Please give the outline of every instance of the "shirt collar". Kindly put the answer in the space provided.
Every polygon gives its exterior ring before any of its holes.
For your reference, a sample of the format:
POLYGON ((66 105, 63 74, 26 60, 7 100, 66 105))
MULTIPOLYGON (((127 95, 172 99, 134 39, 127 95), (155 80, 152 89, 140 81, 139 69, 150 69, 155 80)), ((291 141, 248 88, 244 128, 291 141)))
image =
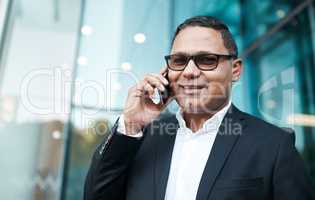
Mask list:
MULTIPOLYGON (((213 131, 217 132, 219 128, 224 117, 228 110, 231 105, 231 101, 230 99, 227 105, 226 105, 220 110, 216 113, 210 118, 205 121, 201 129, 200 129, 196 132, 213 132, 213 131)), ((187 128, 185 120, 184 120, 181 108, 176 112, 176 117, 178 121, 180 130, 181 129, 187 129, 191 130, 188 128, 187 128)))

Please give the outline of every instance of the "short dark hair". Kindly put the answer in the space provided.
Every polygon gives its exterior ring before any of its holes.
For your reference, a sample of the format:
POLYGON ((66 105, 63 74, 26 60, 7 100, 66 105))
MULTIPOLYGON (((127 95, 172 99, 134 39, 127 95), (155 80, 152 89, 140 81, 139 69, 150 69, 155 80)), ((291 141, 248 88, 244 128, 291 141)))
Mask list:
POLYGON ((218 19, 214 17, 210 16, 196 16, 186 20, 181 24, 178 26, 173 37, 172 42, 172 46, 173 44, 175 39, 179 32, 187 27, 193 27, 197 26, 202 27, 211 28, 220 32, 224 43, 224 45, 229 52, 229 53, 233 55, 238 56, 238 49, 235 41, 227 25, 218 19))

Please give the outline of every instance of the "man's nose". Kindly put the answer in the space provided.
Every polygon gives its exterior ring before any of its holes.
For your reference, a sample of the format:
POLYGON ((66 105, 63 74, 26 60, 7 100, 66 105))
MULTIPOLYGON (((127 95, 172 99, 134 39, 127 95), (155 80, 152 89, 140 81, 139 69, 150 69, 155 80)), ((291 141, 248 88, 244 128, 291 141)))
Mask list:
POLYGON ((190 78, 189 79, 197 77, 200 75, 200 71, 193 60, 191 58, 187 64, 187 66, 185 68, 183 72, 183 76, 186 78, 190 78))

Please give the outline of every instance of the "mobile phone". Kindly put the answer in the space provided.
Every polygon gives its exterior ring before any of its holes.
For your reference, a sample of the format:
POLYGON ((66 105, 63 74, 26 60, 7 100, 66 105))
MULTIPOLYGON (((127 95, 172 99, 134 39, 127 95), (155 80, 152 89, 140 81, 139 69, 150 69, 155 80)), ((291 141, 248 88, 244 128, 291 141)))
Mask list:
POLYGON ((168 78, 168 71, 166 71, 166 72, 163 76, 166 78, 169 83, 169 84, 165 86, 165 90, 163 91, 159 91, 161 99, 163 104, 165 104, 168 99, 168 98, 170 95, 171 90, 170 87, 170 82, 168 78))
MULTIPOLYGON (((170 82, 169 84, 165 86, 165 90, 163 91, 161 91, 156 88, 155 89, 153 97, 151 97, 151 100, 154 102, 152 103, 158 104, 162 102, 162 104, 165 104, 169 96, 171 91, 170 88, 170 82)), ((162 75, 169 81, 168 78, 168 74, 166 71, 166 73, 162 75)))

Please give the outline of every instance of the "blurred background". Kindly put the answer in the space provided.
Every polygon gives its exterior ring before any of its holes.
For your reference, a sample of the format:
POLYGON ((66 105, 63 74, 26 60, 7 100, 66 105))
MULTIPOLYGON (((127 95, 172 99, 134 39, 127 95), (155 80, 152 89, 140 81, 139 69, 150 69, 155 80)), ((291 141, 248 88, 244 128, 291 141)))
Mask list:
MULTIPOLYGON (((128 88, 139 80, 145 73, 157 73, 164 64, 163 56, 169 53, 171 39, 176 27, 187 18, 196 15, 209 15, 216 16, 228 24, 238 44, 245 66, 242 79, 233 86, 233 103, 243 110, 279 126, 293 128, 296 135, 296 146, 306 163, 313 180, 315 180, 315 45, 315 3, 311 0, 268 0, 264 1, 252 0, 81 0, 0 0, 0 185, 0 199, 13 200, 27 200, 82 199, 84 181, 93 151, 106 135, 113 124, 122 111, 128 88)), ((177 106, 174 101, 164 113, 169 114, 176 112, 177 106)))

